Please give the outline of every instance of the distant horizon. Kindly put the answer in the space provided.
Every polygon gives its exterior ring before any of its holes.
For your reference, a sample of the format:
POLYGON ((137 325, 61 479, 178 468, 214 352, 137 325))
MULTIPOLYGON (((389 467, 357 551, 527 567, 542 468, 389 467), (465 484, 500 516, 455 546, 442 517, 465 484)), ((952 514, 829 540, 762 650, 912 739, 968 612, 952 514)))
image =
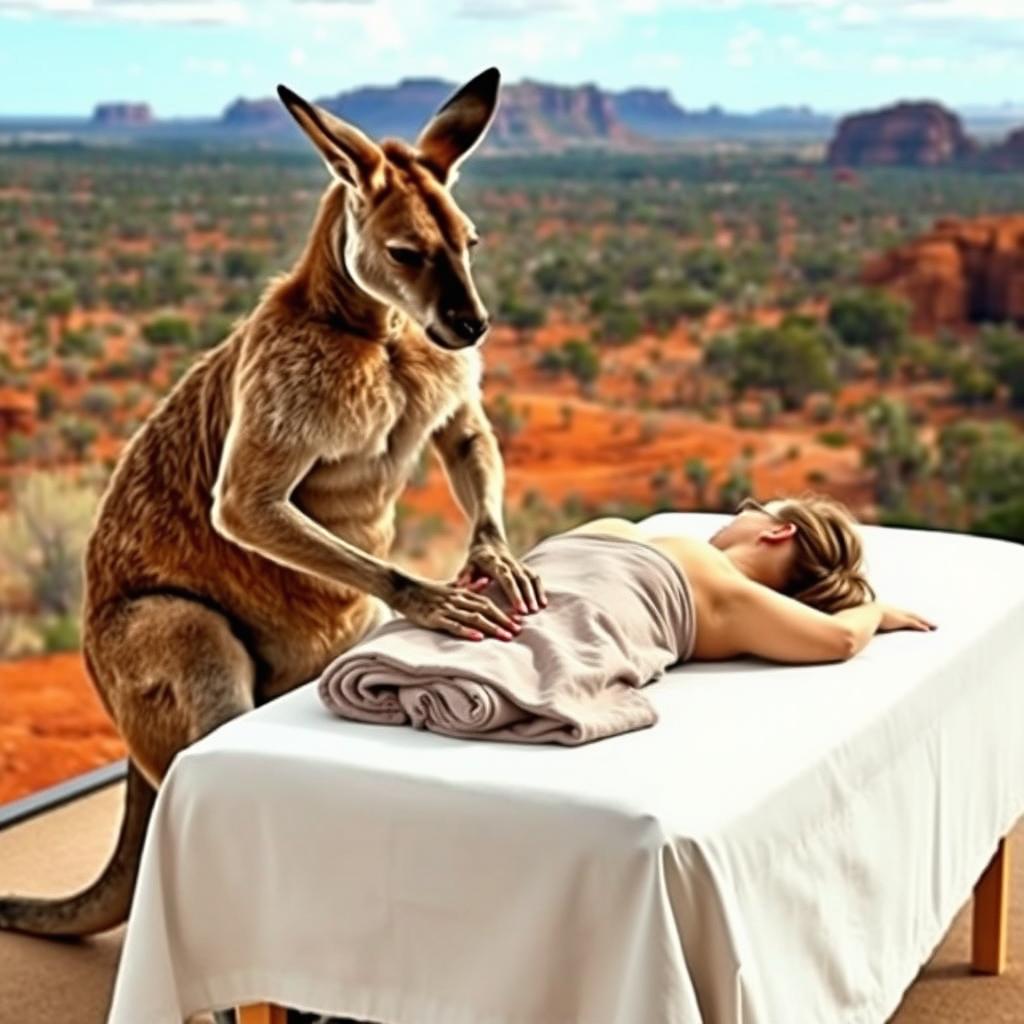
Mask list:
MULTIPOLYGON (((891 98, 860 107, 847 109, 830 109, 819 107, 808 101, 769 103, 747 108, 736 107, 714 100, 702 105, 685 104, 668 86, 638 82, 618 88, 613 88, 593 79, 573 81, 554 81, 530 74, 511 80, 503 76, 502 87, 530 83, 569 89, 593 86, 605 93, 618 94, 635 90, 666 92, 675 104, 689 113, 703 113, 715 107, 730 115, 753 116, 775 110, 805 110, 816 116, 837 119, 850 114, 903 103, 935 102, 959 114, 980 117, 1024 117, 1024 102, 1006 99, 1000 102, 958 105, 935 95, 910 95, 894 94, 891 98)), ((20 111, 0 111, 0 121, 15 120, 36 121, 73 121, 90 119, 98 107, 110 105, 147 105, 156 121, 196 121, 218 119, 227 107, 237 101, 276 100, 276 81, 264 92, 250 92, 233 96, 218 108, 202 112, 169 114, 162 113, 149 99, 141 95, 121 95, 98 99, 84 112, 57 111, 36 113, 20 111)), ((403 73, 392 81, 369 81, 325 91, 305 92, 308 99, 316 99, 366 89, 386 89, 399 87, 403 81, 425 80, 442 82, 456 88, 461 81, 438 74, 403 73)))
POLYGON ((308 96, 332 95, 368 84, 388 85, 409 77, 437 77, 460 83, 493 63, 510 83, 526 78, 566 87, 592 82, 614 93, 632 87, 667 89, 682 108, 701 111, 711 106, 746 115, 768 108, 809 106, 827 117, 879 107, 904 97, 933 99, 956 111, 991 113, 1024 110, 1024 69, 1017 58, 1024 42, 1024 6, 993 0, 867 0, 589 0, 440 0, 430 6, 403 0, 0 0, 0 75, 7 85, 0 118, 88 118, 98 103, 146 102, 160 120, 209 118, 236 99, 269 97, 280 80, 308 96))

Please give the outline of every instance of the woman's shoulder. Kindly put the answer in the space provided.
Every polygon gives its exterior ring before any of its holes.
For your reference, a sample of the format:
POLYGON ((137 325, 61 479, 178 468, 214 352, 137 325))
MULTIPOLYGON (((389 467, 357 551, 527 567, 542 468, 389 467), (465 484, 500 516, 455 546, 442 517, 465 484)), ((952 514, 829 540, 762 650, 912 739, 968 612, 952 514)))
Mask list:
POLYGON ((723 593, 743 575, 721 550, 705 540, 689 536, 668 535, 647 538, 651 542, 672 556, 683 569, 693 586, 701 589, 706 597, 713 598, 723 593))

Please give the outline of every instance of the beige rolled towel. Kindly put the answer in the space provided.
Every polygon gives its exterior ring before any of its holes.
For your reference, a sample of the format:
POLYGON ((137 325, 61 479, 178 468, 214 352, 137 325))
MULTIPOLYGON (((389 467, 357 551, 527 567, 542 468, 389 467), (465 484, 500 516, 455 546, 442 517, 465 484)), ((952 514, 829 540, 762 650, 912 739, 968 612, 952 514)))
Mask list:
MULTIPOLYGON (((326 668, 319 681, 319 693, 326 707, 341 717, 380 724, 407 724, 455 737, 521 742, 555 742, 573 746, 655 724, 658 714, 639 689, 661 676, 666 668, 691 656, 696 633, 691 589, 683 571, 666 554, 639 541, 606 534, 572 533, 553 536, 537 544, 521 560, 541 574, 549 604, 538 612, 524 616, 522 631, 510 642, 491 637, 477 642, 421 627, 401 618, 384 623, 326 668)), ((484 591, 503 607, 509 606, 493 580, 484 591)))

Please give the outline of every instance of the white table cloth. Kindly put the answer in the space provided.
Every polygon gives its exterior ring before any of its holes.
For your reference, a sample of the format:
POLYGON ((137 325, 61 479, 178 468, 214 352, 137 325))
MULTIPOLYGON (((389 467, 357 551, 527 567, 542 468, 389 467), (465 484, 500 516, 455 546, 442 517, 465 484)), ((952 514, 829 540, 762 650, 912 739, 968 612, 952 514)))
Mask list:
MULTIPOLYGON (((455 739, 412 729, 341 721, 322 708, 311 684, 228 724, 178 756, 162 788, 149 832, 109 1020, 113 1024, 176 1024, 196 1009, 269 1001, 389 1024, 882 1024, 937 945, 1002 837, 1024 809, 1024 546, 971 536, 864 526, 868 573, 882 600, 915 610, 939 624, 937 631, 882 633, 848 663, 787 667, 752 659, 682 665, 645 690, 661 715, 655 726, 576 748, 455 739)), ((686 513, 652 516, 644 529, 708 537, 728 516, 686 513)))

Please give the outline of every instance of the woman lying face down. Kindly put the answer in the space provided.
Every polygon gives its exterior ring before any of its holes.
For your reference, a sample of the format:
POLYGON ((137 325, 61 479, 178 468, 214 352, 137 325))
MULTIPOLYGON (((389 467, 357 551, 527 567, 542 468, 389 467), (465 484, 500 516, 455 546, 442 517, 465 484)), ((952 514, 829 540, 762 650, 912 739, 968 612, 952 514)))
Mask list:
MULTIPOLYGON (((808 663, 844 660, 862 650, 874 633, 901 629, 928 630, 938 627, 921 616, 879 602, 863 571, 863 551, 854 516, 843 503, 827 495, 806 492, 803 496, 777 498, 763 505, 750 497, 741 502, 732 520, 706 540, 676 536, 649 536, 626 518, 602 518, 586 522, 561 535, 597 534, 630 540, 656 549, 673 561, 690 584, 696 629, 691 658, 697 660, 723 660, 751 654, 782 663, 808 663)), ((489 581, 477 580, 467 584, 478 590, 489 581)), ((536 628, 543 628, 544 610, 535 619, 536 628)), ((470 639, 483 639, 483 633, 466 631, 470 639)))
MULTIPOLYGON (((395 618, 335 660, 318 683, 326 708, 343 718, 392 725, 409 724, 449 735, 528 742, 583 743, 655 724, 658 715, 641 690, 671 666, 691 660, 718 660, 750 654, 789 664, 840 662, 856 654, 878 630, 935 629, 923 617, 879 603, 863 574, 861 546, 852 514, 840 503, 820 495, 775 500, 765 507, 750 499, 741 503, 734 518, 707 541, 686 537, 649 537, 628 519, 596 519, 539 542, 523 556, 522 563, 543 582, 542 608, 510 632, 495 629, 485 641, 486 623, 457 637, 395 618)), ((461 583, 506 604, 497 581, 482 579, 461 583)))
MULTIPOLYGON (((657 712, 641 690, 671 666, 692 660, 722 660, 751 655, 782 663, 828 663, 852 658, 877 630, 935 628, 919 616, 880 604, 863 573, 861 544, 852 515, 837 500, 810 493, 799 498, 780 498, 764 506, 750 499, 742 502, 734 518, 708 540, 676 536, 648 536, 629 520, 603 517, 539 541, 521 560, 543 583, 542 607, 510 632, 493 630, 485 643, 464 642, 485 639, 486 622, 460 636, 421 627, 400 618, 385 623, 328 667, 318 688, 325 707, 341 717, 381 724, 406 724, 455 736, 508 741, 580 744, 656 724, 657 712)), ((506 604, 497 582, 483 578, 462 583, 506 604)))

